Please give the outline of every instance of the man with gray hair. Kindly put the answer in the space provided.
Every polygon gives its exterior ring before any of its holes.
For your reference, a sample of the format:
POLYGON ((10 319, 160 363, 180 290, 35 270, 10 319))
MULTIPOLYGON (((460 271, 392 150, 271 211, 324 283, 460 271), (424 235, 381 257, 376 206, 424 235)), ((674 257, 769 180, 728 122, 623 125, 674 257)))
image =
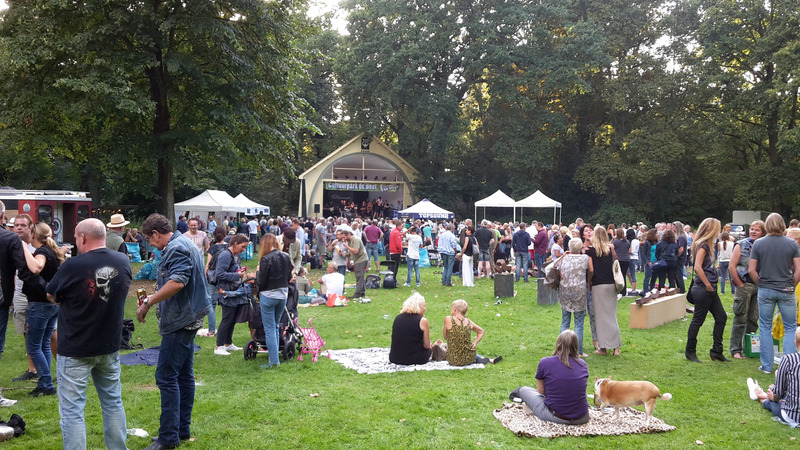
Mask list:
POLYGON ((93 380, 102 410, 105 446, 109 448, 124 448, 127 436, 126 417, 121 395, 120 366, 119 353, 125 304, 132 277, 129 260, 123 253, 106 248, 106 228, 100 220, 91 218, 82 221, 75 227, 75 239, 80 254, 63 263, 46 288, 48 300, 59 305, 59 338, 57 370, 60 424, 65 449, 86 449, 86 431, 84 413, 86 402, 86 388, 89 377, 93 380))
POLYGON ((447 286, 453 286, 451 280, 456 252, 461 252, 461 247, 453 233, 454 227, 452 223, 448 223, 445 227, 445 230, 438 239, 437 250, 441 257, 443 263, 442 278, 442 285, 447 286))
MULTIPOLYGON (((12 304, 15 286, 15 273, 23 282, 34 276, 28 269, 22 247, 22 242, 16 233, 5 229, 5 225, 0 225, 0 292, 2 296, 0 300, 0 358, 4 347, 10 307, 12 304)), ((5 224, 5 204, 0 200, 0 223, 5 224)))

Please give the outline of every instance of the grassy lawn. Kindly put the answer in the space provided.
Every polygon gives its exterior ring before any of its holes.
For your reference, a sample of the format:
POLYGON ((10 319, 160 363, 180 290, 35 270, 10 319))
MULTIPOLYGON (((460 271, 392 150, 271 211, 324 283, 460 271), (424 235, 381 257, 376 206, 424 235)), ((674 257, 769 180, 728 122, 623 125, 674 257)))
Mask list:
MULTIPOLYGON (((508 392, 521 385, 535 386, 534 375, 540 358, 551 355, 562 317, 559 305, 537 306, 535 283, 517 285, 518 295, 495 306, 492 280, 476 280, 477 288, 442 287, 436 269, 422 269, 422 294, 426 297, 433 338, 438 338, 452 301, 462 297, 470 303, 469 316, 487 331, 477 350, 485 356, 503 355, 504 361, 484 369, 361 375, 323 357, 317 363, 292 361, 270 370, 259 369, 268 359, 260 354, 255 361, 245 361, 241 351, 226 357, 213 355, 214 338, 196 338, 202 349, 195 357, 195 372, 198 382, 191 432, 196 439, 183 447, 203 449, 400 447, 427 448, 499 447, 686 448, 701 440, 707 447, 778 448, 793 444, 798 431, 772 421, 769 414, 747 396, 745 378, 754 377, 765 388, 775 379, 758 371, 757 359, 711 362, 708 357, 713 321, 710 316, 699 334, 698 355, 705 363, 690 363, 682 356, 689 322, 682 319, 652 330, 629 330, 629 298, 619 302, 618 314, 623 344, 621 357, 588 356, 590 378, 610 376, 619 380, 648 379, 675 398, 657 404, 655 415, 678 429, 664 434, 542 440, 515 437, 491 415, 508 400, 508 392)), ((302 325, 310 318, 330 349, 379 346, 390 346, 391 320, 384 320, 385 313, 393 318, 412 289, 367 291, 373 302, 338 308, 299 308, 302 325)), ((18 412, 29 424, 25 436, 2 444, 6 449, 61 448, 57 397, 28 398, 34 384, 9 382, 26 368, 23 339, 10 324, 0 371, 0 384, 6 397, 20 400, 16 406, 0 410, 3 419, 18 412)), ((143 428, 153 435, 158 433, 160 398, 154 380, 154 366, 123 366, 123 396, 129 428, 143 428)), ((89 448, 102 448, 102 418, 95 391, 89 387, 86 415, 89 448)), ((147 347, 161 343, 153 313, 146 324, 137 324, 133 339, 147 347)), ((250 340, 246 324, 237 324, 233 342, 242 347, 250 340)), ((726 355, 732 317, 730 292, 722 297, 730 316, 725 337, 726 355)), ((127 444, 132 450, 147 447, 150 439, 130 437, 127 444)), ((136 299, 129 297, 125 317, 135 317, 136 299)), ((591 350, 591 338, 587 322, 584 346, 591 350)), ((308 278, 315 280, 322 274, 316 271, 308 278)), ((406 275, 401 267, 401 285, 406 275)), ((346 282, 355 282, 350 273, 346 282)))

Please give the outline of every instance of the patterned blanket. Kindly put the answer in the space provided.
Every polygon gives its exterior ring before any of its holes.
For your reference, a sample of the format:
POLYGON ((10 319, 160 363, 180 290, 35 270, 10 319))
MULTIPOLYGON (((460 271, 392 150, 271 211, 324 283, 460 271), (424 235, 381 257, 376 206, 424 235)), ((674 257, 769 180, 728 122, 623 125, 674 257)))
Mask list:
POLYGON ((407 372, 419 370, 446 370, 469 369, 480 369, 484 368, 484 364, 473 364, 465 366, 451 366, 445 361, 434 362, 430 360, 427 364, 421 365, 402 365, 394 364, 389 362, 389 348, 384 348, 372 347, 372 348, 333 350, 328 351, 329 357, 347 368, 355 370, 359 373, 366 374, 388 373, 395 372, 407 372))
POLYGON ((620 408, 620 418, 615 420, 613 412, 604 414, 597 408, 589 407, 590 419, 585 425, 565 425, 544 421, 533 415, 525 412, 522 405, 505 403, 503 407, 494 411, 493 415, 507 428, 518 436, 551 438, 569 436, 644 434, 671 431, 677 429, 652 416, 649 426, 644 424, 646 417, 645 412, 630 408, 620 408))

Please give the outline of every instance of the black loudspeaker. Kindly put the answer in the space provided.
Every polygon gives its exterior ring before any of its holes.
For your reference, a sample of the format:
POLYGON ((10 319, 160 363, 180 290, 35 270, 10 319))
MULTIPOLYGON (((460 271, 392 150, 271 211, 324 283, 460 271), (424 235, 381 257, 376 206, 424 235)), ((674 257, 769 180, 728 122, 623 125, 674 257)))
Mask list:
POLYGON ((319 204, 315 204, 314 207, 314 212, 315 214, 319 214, 320 212, 320 206, 319 204))

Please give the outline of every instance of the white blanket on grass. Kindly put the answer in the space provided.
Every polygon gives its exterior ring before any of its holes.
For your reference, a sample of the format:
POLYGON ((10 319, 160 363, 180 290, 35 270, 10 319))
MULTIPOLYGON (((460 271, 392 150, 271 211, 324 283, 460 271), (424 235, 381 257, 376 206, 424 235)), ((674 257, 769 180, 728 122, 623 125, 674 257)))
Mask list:
POLYGON ((359 373, 364 374, 372 374, 398 372, 407 372, 419 370, 425 370, 427 371, 436 370, 483 369, 485 364, 472 364, 464 366, 452 366, 445 361, 440 361, 436 362, 430 361, 426 364, 418 365, 400 365, 389 362, 389 348, 372 347, 372 348, 335 350, 329 350, 329 357, 347 368, 355 370, 359 373))

